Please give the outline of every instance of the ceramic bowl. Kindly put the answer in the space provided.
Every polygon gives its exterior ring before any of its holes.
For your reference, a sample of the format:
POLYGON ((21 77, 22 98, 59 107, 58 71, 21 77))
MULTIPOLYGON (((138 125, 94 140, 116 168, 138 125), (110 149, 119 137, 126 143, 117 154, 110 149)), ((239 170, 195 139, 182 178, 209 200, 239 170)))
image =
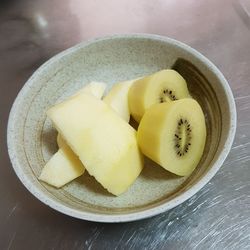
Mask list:
POLYGON ((11 109, 8 126, 8 148, 10 157, 14 170, 21 181, 32 194, 44 203, 56 210, 68 215, 85 220, 104 222, 121 222, 137 220, 162 213, 182 203, 201 189, 215 174, 219 170, 231 148, 236 128, 236 111, 233 96, 227 81, 217 67, 197 51, 182 43, 175 40, 160 36, 144 34, 121 35, 102 38, 84 42, 55 56, 44 64, 31 76, 18 95, 11 109), (90 81, 103 81, 107 83, 110 89, 114 83, 147 75, 165 68, 174 68, 187 80, 189 89, 194 98, 198 100, 205 114, 207 130, 207 138, 204 154, 196 170, 188 177, 178 177, 166 171, 147 159, 144 169, 139 177, 127 192, 118 197, 112 196, 87 173, 60 189, 53 188, 37 179, 44 165, 57 150, 56 139, 57 134, 46 114, 49 107, 71 95, 90 81))

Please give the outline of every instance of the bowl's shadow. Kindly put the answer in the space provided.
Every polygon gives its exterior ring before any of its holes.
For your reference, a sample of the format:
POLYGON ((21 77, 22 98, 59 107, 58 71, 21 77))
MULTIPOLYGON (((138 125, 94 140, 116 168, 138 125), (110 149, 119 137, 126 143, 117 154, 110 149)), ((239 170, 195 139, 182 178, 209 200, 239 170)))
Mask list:
POLYGON ((130 116, 129 124, 136 130, 138 129, 139 124, 134 120, 132 116, 130 116))
POLYGON ((83 186, 90 191, 96 193, 96 194, 100 194, 104 196, 111 197, 116 197, 110 193, 104 188, 102 186, 100 183, 98 183, 94 177, 90 175, 89 174, 86 170, 83 175, 74 180, 79 186, 83 186))
POLYGON ((152 179, 165 180, 176 179, 180 178, 180 177, 164 169, 159 165, 153 161, 146 157, 144 157, 145 160, 144 164, 144 168, 141 173, 141 177, 142 177, 145 179, 152 179))
POLYGON ((52 155, 51 156, 56 153, 58 149, 57 140, 57 133, 56 129, 52 128, 48 128, 48 129, 42 131, 41 137, 42 141, 42 144, 45 146, 48 153, 52 155))

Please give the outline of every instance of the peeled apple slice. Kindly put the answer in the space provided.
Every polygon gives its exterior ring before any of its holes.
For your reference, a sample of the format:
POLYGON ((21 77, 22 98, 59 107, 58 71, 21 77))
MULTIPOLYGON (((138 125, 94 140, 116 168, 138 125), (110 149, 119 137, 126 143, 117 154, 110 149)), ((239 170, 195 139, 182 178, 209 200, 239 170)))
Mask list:
MULTIPOLYGON (((67 144, 60 134, 58 134, 57 139, 57 143, 59 148, 58 152, 54 155, 52 157, 43 169, 39 178, 41 180, 55 187, 59 188, 63 186, 76 178, 80 176, 84 173, 85 169, 82 163, 79 159, 67 144)), ((106 88, 106 84, 101 82, 91 82, 80 90, 76 95, 83 93, 91 94, 96 97, 100 99, 103 95, 106 88)))
MULTIPOLYGON (((57 144, 59 148, 61 148, 66 144, 67 145, 65 141, 59 133, 57 136, 57 144)), ((73 151, 72 152, 73 154, 73 151)))
POLYGON ((74 154, 70 148, 66 144, 58 150, 52 157, 48 162, 43 169, 41 174, 39 177, 39 179, 55 187, 59 188, 76 178, 84 173, 85 169, 82 164, 78 157, 74 154))
POLYGON ((115 195, 119 195, 126 191, 129 187, 136 179, 140 173, 143 167, 143 157, 140 151, 137 143, 136 132, 131 126, 122 119, 104 102, 86 94, 82 93, 70 99, 51 108, 47 113, 56 128, 66 141, 71 148, 80 159, 91 176, 92 174, 98 182, 111 193, 115 195))
MULTIPOLYGON (((73 97, 76 95, 83 93, 90 94, 94 96, 99 99, 101 99, 104 93, 107 86, 106 83, 100 82, 93 82, 95 81, 91 82, 77 92, 73 97)), ((60 134, 58 134, 57 139, 57 143, 59 148, 63 147, 66 143, 60 134)))
POLYGON ((96 98, 101 99, 104 93, 107 86, 106 83, 101 82, 97 82, 93 81, 94 82, 91 82, 84 87, 75 94, 84 93, 91 94, 96 97, 96 98))
POLYGON ((198 102, 190 98, 186 98, 181 100, 160 104, 155 104, 146 111, 139 125, 138 132, 138 141, 140 148, 143 153, 168 171, 181 176, 189 175, 195 168, 198 164, 202 156, 204 149, 206 138, 206 128, 204 114, 198 102))
POLYGON ((127 81, 115 84, 110 91, 104 98, 103 101, 106 103, 116 111, 118 115, 119 115, 127 122, 129 122, 130 118, 130 114, 128 102, 128 93, 131 86, 136 80, 130 80, 132 81, 127 81))
POLYGON ((180 99, 189 97, 189 93, 185 79, 176 71, 171 69, 162 70, 146 77, 140 79, 135 82, 131 87, 129 91, 129 107, 131 114, 135 120, 139 123, 143 115, 148 108, 154 104, 172 101, 180 99))

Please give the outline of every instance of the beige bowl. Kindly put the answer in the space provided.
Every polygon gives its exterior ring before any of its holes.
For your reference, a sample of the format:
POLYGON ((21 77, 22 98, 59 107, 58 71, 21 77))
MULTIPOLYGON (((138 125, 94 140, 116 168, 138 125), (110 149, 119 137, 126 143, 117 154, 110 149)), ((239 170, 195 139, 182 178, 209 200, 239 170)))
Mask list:
POLYGON ((22 89, 15 100, 10 114, 8 126, 8 148, 11 161, 16 174, 28 190, 40 200, 49 206, 65 214, 78 218, 92 221, 107 222, 120 222, 137 220, 155 215, 166 211, 185 201, 201 189, 215 174, 219 169, 230 150, 235 133, 236 125, 236 111, 233 96, 229 86, 223 75, 211 62, 198 52, 183 43, 164 37, 153 35, 136 35, 109 36, 108 37, 85 42, 58 54, 43 65, 35 72, 22 89), (187 81, 191 93, 200 103, 205 113, 208 136, 203 157, 199 165, 190 177, 180 177, 174 176, 147 159, 145 168, 140 176, 127 192, 117 198, 108 193, 90 176, 86 174, 60 189, 56 189, 39 181, 37 178, 46 162, 57 151, 56 140, 56 133, 46 115, 46 110, 55 103, 72 94, 84 85, 91 81, 103 81, 108 83, 110 87, 116 82, 139 77, 163 69, 172 67, 180 72, 187 81))

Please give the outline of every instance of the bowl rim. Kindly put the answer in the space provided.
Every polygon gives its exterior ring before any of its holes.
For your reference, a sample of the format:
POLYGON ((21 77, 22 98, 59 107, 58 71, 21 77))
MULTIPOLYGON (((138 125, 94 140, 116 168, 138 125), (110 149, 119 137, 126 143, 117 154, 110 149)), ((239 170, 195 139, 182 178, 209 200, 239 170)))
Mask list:
POLYGON ((220 168, 225 160, 230 150, 235 137, 237 117, 235 103, 232 91, 226 79, 220 71, 212 62, 199 52, 187 45, 174 39, 163 36, 153 34, 137 33, 133 33, 131 34, 123 34, 107 36, 91 39, 80 43, 70 48, 65 50, 54 56, 39 67, 27 81, 19 92, 12 106, 9 116, 7 128, 7 145, 10 159, 14 170, 19 179, 28 190, 31 193, 42 202, 52 208, 62 213, 79 219, 83 219, 88 221, 114 223, 134 221, 158 215, 175 207, 187 200, 205 186, 213 177, 220 168), (170 200, 157 206, 144 210, 136 212, 130 212, 126 214, 98 214, 93 212, 81 211, 67 206, 55 200, 47 195, 37 187, 36 187, 25 173, 16 155, 14 148, 15 139, 13 133, 11 133, 15 127, 15 116, 19 107, 19 103, 35 82, 32 80, 49 65, 63 57, 89 45, 94 43, 106 41, 115 39, 148 39, 163 42, 174 45, 190 53, 210 68, 217 76, 228 100, 230 115, 230 125, 229 132, 222 151, 213 165, 201 179, 187 190, 170 200))

